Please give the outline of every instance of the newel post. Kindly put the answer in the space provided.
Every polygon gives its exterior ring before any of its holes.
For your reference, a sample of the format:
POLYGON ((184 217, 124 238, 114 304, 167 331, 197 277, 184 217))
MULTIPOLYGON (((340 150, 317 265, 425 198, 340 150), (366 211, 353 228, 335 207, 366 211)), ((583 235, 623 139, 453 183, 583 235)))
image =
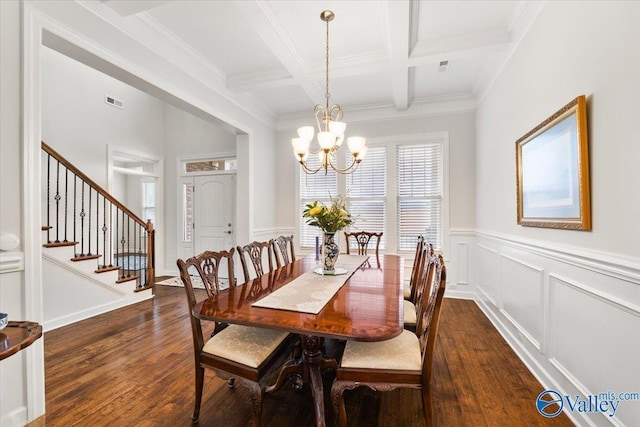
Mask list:
POLYGON ((155 273, 155 231, 152 223, 150 219, 148 219, 146 224, 147 238, 147 287, 154 287, 155 273))

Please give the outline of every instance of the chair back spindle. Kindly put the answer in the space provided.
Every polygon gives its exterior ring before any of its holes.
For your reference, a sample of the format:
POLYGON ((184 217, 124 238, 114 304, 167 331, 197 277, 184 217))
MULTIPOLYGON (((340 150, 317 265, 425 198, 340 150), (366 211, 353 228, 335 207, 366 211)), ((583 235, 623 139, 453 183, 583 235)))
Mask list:
POLYGON ((250 261, 253 267, 254 277, 260 277, 266 273, 274 270, 273 265, 273 241, 271 240, 267 242, 259 242, 255 241, 245 246, 236 246, 242 267, 244 276, 244 281, 247 282, 252 278, 248 266, 250 261), (266 255, 268 270, 266 270, 263 262, 266 255), (248 256, 249 261, 246 260, 248 256))

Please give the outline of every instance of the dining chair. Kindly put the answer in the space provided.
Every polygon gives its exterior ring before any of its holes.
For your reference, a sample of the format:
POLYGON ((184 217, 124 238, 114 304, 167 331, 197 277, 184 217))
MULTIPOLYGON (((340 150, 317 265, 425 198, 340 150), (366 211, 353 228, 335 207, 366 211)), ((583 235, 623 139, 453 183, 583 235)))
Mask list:
POLYGON ((252 278, 249 271, 248 266, 249 263, 246 258, 248 256, 253 268, 254 275, 253 278, 260 277, 265 273, 273 271, 273 241, 269 240, 268 242, 259 242, 255 241, 244 246, 236 246, 242 267, 244 276, 244 282, 248 282, 252 278), (264 263, 266 255, 268 270, 265 270, 264 263))
POLYGON ((279 268, 285 265, 288 265, 296 260, 294 248, 293 235, 289 236, 280 236, 273 240, 273 250, 274 256, 276 263, 276 267, 279 268))
POLYGON ((378 267, 380 263, 379 258, 379 249, 381 238, 383 234, 382 232, 377 233, 375 232, 360 231, 358 232, 344 232, 345 237, 346 241, 346 253, 350 255, 351 243, 351 238, 354 238, 355 240, 357 252, 358 255, 368 255, 369 245, 372 239, 374 239, 375 245, 375 254, 378 265, 378 267))
POLYGON ((194 317, 193 310, 198 301, 198 297, 215 298, 220 292, 220 274, 226 262, 230 286, 226 292, 235 293, 236 287, 233 278, 233 257, 235 249, 228 251, 214 252, 208 251, 186 260, 178 259, 177 263, 187 296, 189 314, 193 338, 195 367, 195 403, 192 421, 198 423, 204 382, 204 369, 212 369, 221 379, 227 379, 229 385, 232 389, 237 383, 246 386, 250 391, 252 402, 252 425, 256 427, 260 425, 263 395, 267 379, 274 370, 280 366, 291 353, 292 343, 287 332, 240 325, 230 325, 210 338, 205 343, 200 319, 194 317), (191 276, 201 278, 205 291, 194 292, 191 276))
POLYGON ((423 248, 426 243, 424 238, 422 235, 417 238, 416 251, 414 257, 411 273, 409 285, 404 287, 404 297, 405 299, 413 302, 414 298, 416 279, 416 275, 418 271, 422 259, 421 257, 423 248))
POLYGON ((428 427, 433 427, 432 395, 430 386, 433 358, 433 354, 440 315, 446 284, 446 270, 442 257, 437 255, 438 259, 433 261, 435 270, 434 281, 428 301, 424 306, 421 314, 423 318, 422 327, 418 336, 409 331, 405 330, 398 336, 389 340, 369 342, 347 341, 331 391, 332 403, 341 426, 346 426, 347 420, 343 394, 345 390, 351 390, 364 385, 375 391, 386 391, 401 387, 421 390, 425 422, 428 427))
POLYGON ((431 244, 425 244, 422 249, 421 253, 418 255, 420 260, 415 275, 413 300, 403 300, 403 310, 404 328, 417 333, 419 324, 421 319, 419 315, 422 305, 425 303, 424 296, 429 294, 433 281, 434 269, 433 264, 438 258, 434 256, 434 250, 431 244))

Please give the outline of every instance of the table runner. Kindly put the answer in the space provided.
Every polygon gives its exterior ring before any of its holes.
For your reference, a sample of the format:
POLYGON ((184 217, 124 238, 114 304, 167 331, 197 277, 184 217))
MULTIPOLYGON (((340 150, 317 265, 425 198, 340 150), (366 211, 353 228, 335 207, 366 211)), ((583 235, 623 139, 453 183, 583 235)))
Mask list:
POLYGON ((341 254, 336 265, 347 270, 347 274, 339 275, 319 275, 311 271, 305 273, 286 285, 252 304, 252 306, 293 311, 316 314, 320 312, 329 301, 353 274, 368 258, 367 256, 341 254))

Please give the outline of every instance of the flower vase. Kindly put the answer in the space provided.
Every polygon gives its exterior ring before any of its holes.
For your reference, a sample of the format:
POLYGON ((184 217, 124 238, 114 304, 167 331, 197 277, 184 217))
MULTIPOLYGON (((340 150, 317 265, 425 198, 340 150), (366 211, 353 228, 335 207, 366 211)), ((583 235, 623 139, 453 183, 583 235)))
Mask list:
POLYGON ((323 238, 323 273, 328 274, 335 274, 335 265, 339 255, 339 249, 337 244, 335 241, 335 233, 329 232, 325 232, 323 238))

